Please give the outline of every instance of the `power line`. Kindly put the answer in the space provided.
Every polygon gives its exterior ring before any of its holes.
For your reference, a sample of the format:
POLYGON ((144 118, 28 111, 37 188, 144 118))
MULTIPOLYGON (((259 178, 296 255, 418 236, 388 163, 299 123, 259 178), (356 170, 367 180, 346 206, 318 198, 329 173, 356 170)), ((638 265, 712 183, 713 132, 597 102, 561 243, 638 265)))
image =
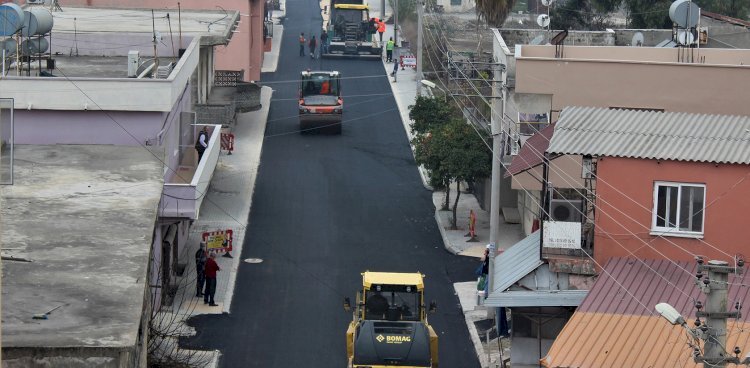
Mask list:
MULTIPOLYGON (((605 180, 597 178, 593 172, 592 175, 597 181, 601 180, 603 184, 605 184, 609 186, 616 191, 621 195, 635 203, 645 210, 650 211, 650 209, 645 207, 638 202, 623 193, 617 188, 608 184, 605 180)), ((733 256, 725 252, 721 249, 712 245, 712 244, 706 242, 702 239, 699 239, 700 241, 723 253, 728 256, 732 257, 733 256)), ((474 88, 480 96, 485 103, 490 107, 490 109, 494 111, 494 109, 490 103, 486 100, 476 88, 474 85, 474 88)), ((661 235, 659 235, 660 238, 664 238, 667 241, 690 254, 690 255, 694 256, 696 255, 687 251, 680 247, 669 239, 665 238, 661 235)), ((479 73, 480 78, 489 86, 492 87, 489 81, 488 81, 479 73)), ((535 126, 531 125, 532 129, 536 130, 537 134, 539 132, 535 126)), ((479 70, 472 64, 469 65, 477 71, 479 70)), ((450 42, 446 40, 446 45, 450 47, 450 42)), ((713 201, 712 204, 716 202, 720 198, 724 196, 722 196, 713 201)), ((457 68, 458 71, 465 75, 461 69, 457 68)), ((622 213, 627 216, 632 220, 628 215, 618 210, 618 212, 622 213)), ((650 230, 650 228, 643 226, 646 230, 650 230)), ((671 228, 671 230, 665 233, 665 234, 675 230, 671 228)), ((438 43, 435 44, 440 47, 438 43)), ((745 180, 743 178, 740 182, 745 180)), ((640 223, 636 221, 637 224, 641 224, 640 223)), ((613 208, 617 209, 614 205, 613 208)), ((441 51, 445 51, 442 48, 441 51)), ((735 186, 739 184, 738 182, 735 186)), ((474 102, 470 100, 473 103, 474 102)))

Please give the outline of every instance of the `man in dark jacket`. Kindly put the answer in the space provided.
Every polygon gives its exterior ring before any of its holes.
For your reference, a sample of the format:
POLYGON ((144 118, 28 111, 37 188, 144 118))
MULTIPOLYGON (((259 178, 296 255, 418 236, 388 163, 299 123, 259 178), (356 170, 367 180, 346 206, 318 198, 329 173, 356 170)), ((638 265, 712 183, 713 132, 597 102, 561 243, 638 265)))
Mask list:
POLYGON ((323 31, 320 36, 320 40, 321 46, 320 44, 321 50, 321 54, 324 54, 328 52, 328 35, 326 30, 323 30, 323 31))
POLYGON ((317 41, 315 35, 312 35, 309 41, 309 45, 308 43, 310 55, 312 59, 315 59, 315 53, 317 45, 317 41))
POLYGON ((205 151, 207 147, 208 137, 207 127, 204 126, 202 130, 200 132, 197 140, 195 144, 195 147, 198 153, 198 163, 200 163, 202 156, 205 151))
POLYGON ((203 296, 203 290, 205 282, 205 267, 207 260, 207 255, 204 242, 201 242, 199 248, 195 254, 196 273, 197 279, 196 290, 196 297, 203 296))

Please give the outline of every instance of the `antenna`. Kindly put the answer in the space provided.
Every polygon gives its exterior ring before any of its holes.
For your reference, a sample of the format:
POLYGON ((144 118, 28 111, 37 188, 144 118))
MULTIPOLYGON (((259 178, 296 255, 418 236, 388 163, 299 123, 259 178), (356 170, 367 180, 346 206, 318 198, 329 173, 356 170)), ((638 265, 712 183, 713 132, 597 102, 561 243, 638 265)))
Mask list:
POLYGON ((639 47, 644 45, 644 37, 643 33, 639 32, 636 32, 633 36, 631 40, 631 46, 639 47))
POLYGON ((540 27, 544 27, 545 28, 549 26, 550 22, 550 16, 546 14, 540 14, 537 18, 537 23, 540 27))

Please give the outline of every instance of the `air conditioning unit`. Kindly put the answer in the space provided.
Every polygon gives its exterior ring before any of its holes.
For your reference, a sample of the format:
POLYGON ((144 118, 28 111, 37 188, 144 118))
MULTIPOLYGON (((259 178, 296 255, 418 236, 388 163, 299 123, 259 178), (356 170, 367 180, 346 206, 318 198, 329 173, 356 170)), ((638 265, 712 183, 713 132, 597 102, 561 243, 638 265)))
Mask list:
POLYGON ((171 63, 165 66, 159 66, 157 69, 157 76, 155 76, 159 79, 167 79, 171 73, 173 69, 175 63, 171 63))
POLYGON ((551 220, 555 221, 570 222, 581 222, 583 207, 583 200, 577 200, 551 199, 550 203, 549 214, 551 220))

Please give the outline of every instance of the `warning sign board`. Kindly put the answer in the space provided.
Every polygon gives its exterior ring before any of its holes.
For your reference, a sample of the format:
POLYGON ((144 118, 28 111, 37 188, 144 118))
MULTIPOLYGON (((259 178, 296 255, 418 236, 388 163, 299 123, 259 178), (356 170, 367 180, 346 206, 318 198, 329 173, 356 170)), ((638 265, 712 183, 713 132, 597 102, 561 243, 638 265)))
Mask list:
POLYGON ((211 251, 222 251, 227 252, 232 251, 233 232, 230 228, 226 230, 222 230, 210 232, 204 232, 201 237, 206 244, 206 250, 211 251))

